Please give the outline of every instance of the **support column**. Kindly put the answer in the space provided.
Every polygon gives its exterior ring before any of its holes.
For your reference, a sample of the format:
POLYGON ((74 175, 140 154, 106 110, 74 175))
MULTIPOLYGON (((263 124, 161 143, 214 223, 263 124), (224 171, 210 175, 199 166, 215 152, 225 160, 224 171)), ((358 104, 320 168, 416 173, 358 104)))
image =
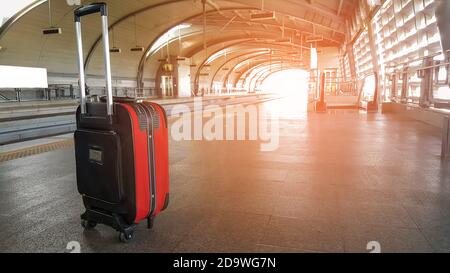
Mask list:
POLYGON ((447 159, 450 155, 450 117, 445 117, 444 120, 443 130, 442 137, 442 148, 441 157, 443 160, 447 159))
POLYGON ((391 101, 397 98, 398 90, 397 91, 398 85, 398 76, 396 72, 395 70, 391 77, 391 90, 390 99, 391 101))
MULTIPOLYGON (((422 78, 421 82, 420 91, 420 98, 419 105, 422 107, 429 107, 431 104, 431 94, 433 87, 433 69, 425 69, 420 71, 420 77, 422 78)), ((434 62, 432 57, 428 57, 423 60, 423 67, 427 67, 432 66, 434 62)))
POLYGON ((406 103, 407 101, 407 97, 408 79, 408 67, 409 66, 405 65, 402 71, 401 78, 402 76, 402 87, 400 101, 402 103, 406 103))
MULTIPOLYGON (((348 42, 346 46, 347 53, 348 55, 350 70, 351 79, 356 79, 357 75, 356 74, 356 68, 354 55, 353 48, 353 44, 350 42, 348 42)), ((351 34, 350 29, 348 25, 348 20, 346 21, 347 31, 347 40, 350 41, 351 39, 351 34)))
POLYGON ((381 80, 380 81, 381 74, 380 67, 378 61, 377 48, 375 38, 375 33, 374 33, 371 20, 373 18, 368 18, 370 13, 369 8, 366 1, 362 1, 365 9, 366 17, 366 22, 368 34, 370 50, 373 68, 373 71, 376 78, 376 84, 374 94, 374 98, 371 106, 371 110, 373 111, 377 111, 378 109, 378 103, 380 100, 380 96, 381 92, 380 91, 379 93, 381 80))
POLYGON ((325 101, 325 74, 323 71, 320 76, 320 84, 319 89, 320 87, 319 101, 316 102, 315 108, 316 112, 323 113, 325 113, 327 110, 327 105, 325 101))

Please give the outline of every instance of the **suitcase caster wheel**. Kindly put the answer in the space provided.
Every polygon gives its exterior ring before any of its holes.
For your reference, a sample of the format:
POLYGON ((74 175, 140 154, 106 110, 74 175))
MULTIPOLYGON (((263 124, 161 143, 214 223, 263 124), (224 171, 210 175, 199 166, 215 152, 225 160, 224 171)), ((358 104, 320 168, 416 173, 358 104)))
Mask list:
POLYGON ((133 233, 128 233, 120 232, 119 236, 119 240, 124 243, 129 243, 133 238, 133 233))
POLYGON ((92 229, 96 227, 97 223, 92 221, 83 220, 82 219, 81 224, 84 229, 92 229))

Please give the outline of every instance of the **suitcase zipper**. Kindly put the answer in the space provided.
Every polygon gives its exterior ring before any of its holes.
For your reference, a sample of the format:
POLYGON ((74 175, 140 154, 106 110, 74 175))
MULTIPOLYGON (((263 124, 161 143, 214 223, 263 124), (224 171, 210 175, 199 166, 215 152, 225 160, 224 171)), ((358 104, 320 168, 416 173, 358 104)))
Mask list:
POLYGON ((154 130, 153 121, 153 117, 151 111, 145 106, 147 105, 136 104, 136 108, 141 112, 147 113, 149 115, 144 115, 146 120, 146 127, 148 135, 148 153, 151 157, 148 164, 149 164, 150 186, 151 191, 150 194, 150 209, 148 217, 152 215, 156 207, 156 180, 154 166, 154 149, 153 134, 154 130), (148 122, 150 122, 148 118, 150 114, 151 125, 152 123, 151 129, 148 122))

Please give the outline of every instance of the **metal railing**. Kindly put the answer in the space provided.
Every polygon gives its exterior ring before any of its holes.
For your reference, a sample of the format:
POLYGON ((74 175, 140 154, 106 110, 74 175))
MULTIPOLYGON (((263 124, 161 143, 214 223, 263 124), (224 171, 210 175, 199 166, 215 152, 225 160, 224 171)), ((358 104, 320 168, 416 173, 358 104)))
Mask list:
POLYGON ((413 103, 425 107, 433 106, 439 108, 450 108, 450 87, 449 83, 450 69, 450 51, 447 51, 442 59, 442 52, 436 54, 416 59, 403 63, 391 66, 387 66, 385 70, 385 80, 383 86, 382 100, 386 101, 393 101, 403 103, 413 103), (436 56, 441 56, 437 61, 436 56))
MULTIPOLYGON (((326 96, 356 96, 359 94, 358 81, 353 79, 346 79, 339 77, 326 77, 324 83, 324 91, 326 96)), ((319 80, 320 78, 313 70, 310 75, 309 82, 309 101, 315 101, 319 96, 319 88, 320 87, 319 80)))
MULTIPOLYGON (((79 87, 69 84, 58 84, 56 85, 51 85, 47 88, 38 88, 8 89, 6 88, 0 89, 0 103, 30 101, 42 101, 65 100, 73 100, 79 98, 79 87)), ((155 88, 142 88, 120 87, 113 87, 113 96, 136 98, 149 98, 156 97, 156 92, 155 88)), ((87 93, 90 95, 94 95, 101 96, 106 94, 106 89, 103 87, 87 87, 87 93)))
POLYGON ((309 102, 317 102, 321 98, 318 90, 321 90, 321 85, 323 85, 324 96, 357 96, 354 107, 365 109, 369 112, 378 111, 379 82, 379 75, 375 72, 369 72, 362 74, 357 78, 349 80, 336 77, 327 77, 325 73, 321 73, 321 77, 326 77, 318 84, 319 77, 316 77, 316 72, 312 71, 310 75, 309 90, 309 102))

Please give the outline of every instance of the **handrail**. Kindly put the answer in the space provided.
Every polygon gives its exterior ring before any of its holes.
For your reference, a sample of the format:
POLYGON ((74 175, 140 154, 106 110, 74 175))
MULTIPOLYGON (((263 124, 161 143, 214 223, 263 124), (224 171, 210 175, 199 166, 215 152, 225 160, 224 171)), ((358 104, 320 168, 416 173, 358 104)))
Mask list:
MULTIPOLYGON (((50 86, 44 89, 42 88, 17 89, 9 88, 2 88, 0 91, 4 92, 8 92, 12 94, 12 96, 16 96, 16 99, 11 99, 0 92, 0 98, 4 98, 6 100, 0 100, 3 103, 9 102, 28 101, 59 100, 69 100, 77 98, 79 95, 79 87, 67 84, 48 85, 50 86), (23 99, 21 94, 34 94, 30 96, 23 96, 28 98, 23 99), (35 94, 31 93, 35 91, 35 94)), ((118 94, 135 98, 140 98, 155 97, 155 88, 151 87, 142 88, 126 87, 116 87, 112 89, 118 94)), ((89 87, 90 92, 90 96, 97 96, 102 95, 106 87, 98 87, 89 87)))
POLYGON ((420 71, 423 70, 435 68, 439 67, 444 66, 450 65, 450 62, 445 62, 447 63, 439 63, 435 65, 427 66, 423 67, 419 66, 417 66, 417 68, 410 69, 406 70, 397 71, 397 70, 393 72, 386 74, 407 74, 420 71))
POLYGON ((447 96, 443 97, 434 97, 436 96, 435 92, 438 90, 449 85, 450 69, 450 50, 446 51, 443 59, 435 60, 434 57, 443 53, 437 53, 433 55, 422 57, 418 59, 407 62, 401 67, 399 66, 395 67, 391 66, 385 68, 386 81, 384 85, 385 95, 389 89, 390 93, 390 99, 395 101, 397 100, 403 103, 411 102, 414 103, 418 103, 423 107, 427 107, 432 106, 433 103, 450 103, 450 99, 447 99, 447 96), (445 74, 441 80, 442 69, 444 69, 446 76, 445 74), (419 60, 424 60, 420 63, 418 63, 419 60))

